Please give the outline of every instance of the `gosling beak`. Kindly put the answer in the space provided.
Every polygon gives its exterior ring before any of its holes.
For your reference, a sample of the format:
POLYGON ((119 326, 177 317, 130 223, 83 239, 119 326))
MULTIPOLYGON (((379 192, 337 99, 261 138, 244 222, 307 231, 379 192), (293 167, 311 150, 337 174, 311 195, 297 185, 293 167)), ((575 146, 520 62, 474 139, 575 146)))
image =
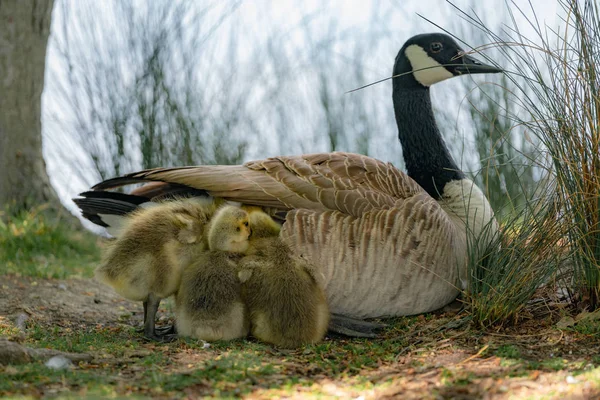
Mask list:
POLYGON ((463 61, 463 64, 456 65, 454 68, 455 72, 460 75, 465 74, 490 73, 494 73, 503 72, 503 70, 494 66, 484 64, 469 55, 464 54, 460 59, 463 61))

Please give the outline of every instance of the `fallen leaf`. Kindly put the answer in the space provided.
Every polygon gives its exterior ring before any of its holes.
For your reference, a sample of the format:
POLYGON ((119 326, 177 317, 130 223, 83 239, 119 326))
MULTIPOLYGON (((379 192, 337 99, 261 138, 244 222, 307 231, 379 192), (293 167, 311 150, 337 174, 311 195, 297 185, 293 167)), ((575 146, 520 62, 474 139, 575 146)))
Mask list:
POLYGON ((564 329, 575 325, 576 322, 575 319, 569 316, 564 316, 557 322, 556 326, 560 329, 564 329))

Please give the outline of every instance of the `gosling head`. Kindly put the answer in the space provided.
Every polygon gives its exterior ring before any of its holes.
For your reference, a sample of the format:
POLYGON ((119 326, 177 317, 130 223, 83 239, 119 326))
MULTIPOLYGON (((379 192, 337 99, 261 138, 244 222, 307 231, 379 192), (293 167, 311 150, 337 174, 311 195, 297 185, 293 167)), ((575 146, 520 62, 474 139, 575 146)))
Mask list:
POLYGON ((281 229, 281 225, 276 222, 266 213, 259 209, 260 210, 254 210, 249 212, 249 221, 252 232, 252 238, 257 238, 257 239, 270 237, 274 237, 278 236, 281 229))
POLYGON ((251 233, 249 226, 248 213, 238 207, 232 206, 224 206, 219 209, 212 218, 208 234, 208 243, 210 250, 215 250, 238 253, 244 253, 248 250, 249 244, 249 237, 251 233))
POLYGON ((492 73, 503 72, 499 68, 482 63, 464 52, 452 37, 441 33, 428 33, 414 36, 407 40, 397 55, 392 75, 403 75, 393 80, 394 87, 413 88, 427 88, 432 85, 446 79, 465 74, 492 73))

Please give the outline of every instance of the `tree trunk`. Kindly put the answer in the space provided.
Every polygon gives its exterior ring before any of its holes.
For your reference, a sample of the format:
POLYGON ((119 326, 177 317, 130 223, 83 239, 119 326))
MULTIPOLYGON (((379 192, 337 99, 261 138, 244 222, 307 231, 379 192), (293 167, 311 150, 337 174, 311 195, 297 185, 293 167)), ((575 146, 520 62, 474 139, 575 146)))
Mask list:
POLYGON ((41 112, 41 96, 44 84, 44 77, 46 50, 50 29, 53 0, 0 0, 0 208, 7 204, 13 205, 14 210, 25 209, 48 202, 51 207, 59 207, 60 203, 49 181, 42 153, 41 112))

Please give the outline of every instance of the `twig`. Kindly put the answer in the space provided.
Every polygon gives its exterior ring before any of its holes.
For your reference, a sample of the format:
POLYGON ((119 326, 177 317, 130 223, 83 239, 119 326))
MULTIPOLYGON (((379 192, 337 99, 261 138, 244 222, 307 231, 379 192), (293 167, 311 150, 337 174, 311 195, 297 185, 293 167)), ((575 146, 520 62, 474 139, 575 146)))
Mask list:
POLYGON ((480 356, 489 348, 489 344, 487 344, 481 348, 477 353, 463 360, 456 365, 460 365, 467 362, 480 356))

